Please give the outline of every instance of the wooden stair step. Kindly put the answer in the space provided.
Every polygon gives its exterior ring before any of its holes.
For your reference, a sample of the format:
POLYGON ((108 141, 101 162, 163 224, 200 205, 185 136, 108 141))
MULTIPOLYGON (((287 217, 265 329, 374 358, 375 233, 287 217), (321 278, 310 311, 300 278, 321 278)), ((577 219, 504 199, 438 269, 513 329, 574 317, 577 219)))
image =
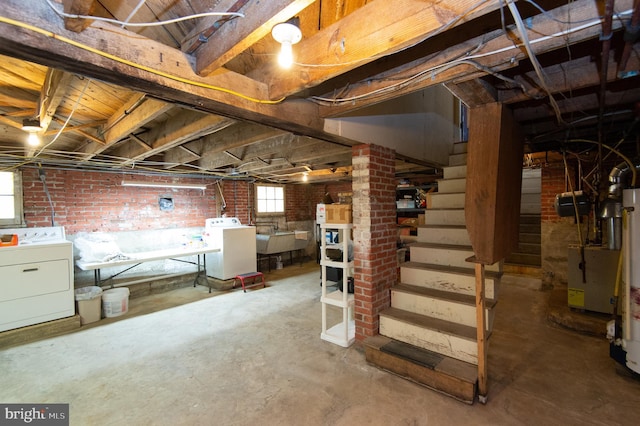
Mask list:
MULTIPOLYGON (((456 267, 410 261, 401 264, 401 281, 406 284, 424 287, 439 289, 465 294, 475 297, 475 271, 473 266, 465 267, 456 267)), ((485 271, 485 294, 488 299, 497 299, 500 280, 502 276, 502 272, 485 271)))
MULTIPOLYGON (((432 270, 436 271, 449 272, 462 275, 467 275, 475 277, 475 273, 474 264, 469 263, 469 267, 461 267, 447 266, 427 263, 421 262, 410 261, 402 264, 403 267, 408 267, 419 268, 427 270, 432 270)), ((485 278, 499 278, 503 275, 501 272, 491 271, 485 271, 485 278)))
POLYGON ((467 167, 466 165, 457 165, 455 166, 448 166, 443 168, 443 179, 450 179, 466 177, 467 167))
POLYGON ((466 165, 467 161, 467 153, 465 152, 466 153, 453 154, 449 155, 449 166, 455 166, 466 165))
POLYGON ((433 208, 465 208, 465 193, 461 192, 453 193, 455 192, 445 193, 440 193, 436 192, 430 194, 431 198, 431 204, 433 208))
POLYGON ((534 254, 540 255, 541 253, 541 244, 537 243, 530 243, 520 242, 515 253, 519 253, 534 254))
POLYGON ((402 342, 379 335, 365 339, 364 344, 366 361, 377 367, 424 386, 442 393, 469 404, 473 404, 477 390, 477 367, 471 364, 448 357, 402 342))
POLYGON ((437 180, 438 190, 439 193, 448 193, 465 192, 466 188, 466 177, 459 177, 461 178, 445 179, 441 179, 437 180))
POLYGON ((420 225, 417 230, 418 242, 437 244, 466 245, 468 246, 471 244, 466 226, 462 225, 454 225, 420 225))
MULTIPOLYGON (((400 283, 392 287, 392 290, 412 293, 418 296, 433 298, 444 300, 475 307, 475 296, 453 292, 433 289, 431 288, 422 287, 409 284, 400 283)), ((497 301, 492 299, 485 298, 486 309, 493 309, 497 303, 497 301)))
POLYGON ((425 211, 425 224, 430 225, 454 225, 465 226, 465 213, 464 208, 452 208, 448 209, 444 208, 440 209, 430 208, 425 211))
POLYGON ((519 220, 521 225, 522 224, 535 224, 540 225, 541 223, 541 215, 539 214, 521 214, 519 220))
MULTIPOLYGON (((405 284, 399 284, 391 288, 391 306, 400 309, 423 315, 472 327, 477 327, 477 321, 475 296, 405 284)), ((492 299, 485 299, 485 329, 490 332, 492 328, 497 301, 492 299)))
POLYGON ((473 364, 477 364, 477 339, 476 328, 399 309, 390 307, 380 313, 380 334, 397 340, 473 364))
POLYGON ((466 153, 468 144, 466 141, 462 141, 458 142, 453 142, 452 147, 451 154, 455 154, 466 153))
POLYGON ((541 243, 541 234, 539 233, 519 233, 519 242, 522 243, 532 244, 536 244, 540 245, 541 243))
MULTIPOLYGON (((474 263, 470 262, 466 260, 474 255, 473 248, 467 245, 444 244, 438 243, 431 243, 415 242, 410 247, 410 259, 415 261, 427 263, 439 264, 454 267, 474 267, 474 263)), ((497 262, 491 265, 485 265, 485 269, 489 271, 501 272, 502 262, 497 262)))

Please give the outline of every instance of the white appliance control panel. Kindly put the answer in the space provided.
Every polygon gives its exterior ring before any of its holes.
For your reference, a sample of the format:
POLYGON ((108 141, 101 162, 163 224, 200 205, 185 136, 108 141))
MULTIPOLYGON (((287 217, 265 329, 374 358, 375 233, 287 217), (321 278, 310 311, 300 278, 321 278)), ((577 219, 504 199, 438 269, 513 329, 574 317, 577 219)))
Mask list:
POLYGON ((65 241, 65 234, 64 227, 58 226, 60 227, 42 227, 26 228, 4 229, 0 230, 1 233, 6 234, 14 234, 18 235, 18 245, 41 243, 48 243, 61 241, 65 241))
POLYGON ((205 226, 206 228, 215 227, 229 227, 240 226, 242 225, 239 219, 235 217, 221 217, 219 218, 210 218, 206 219, 205 226))

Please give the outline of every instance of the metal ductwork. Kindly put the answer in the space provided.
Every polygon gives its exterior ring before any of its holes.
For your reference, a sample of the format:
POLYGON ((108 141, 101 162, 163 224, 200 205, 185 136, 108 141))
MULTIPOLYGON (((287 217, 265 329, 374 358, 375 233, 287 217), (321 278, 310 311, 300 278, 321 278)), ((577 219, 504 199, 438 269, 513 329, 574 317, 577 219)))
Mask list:
MULTIPOLYGON (((609 180, 610 184, 608 192, 608 197, 602 202, 599 214, 600 218, 604 219, 606 223, 607 249, 619 250, 621 248, 622 232, 622 197, 623 189, 629 188, 628 175, 633 172, 632 166, 626 162, 622 162, 614 167, 609 175, 609 180)), ((640 171, 640 164, 634 165, 636 172, 640 171)))
MULTIPOLYGON (((626 181, 628 178, 629 174, 633 171, 631 166, 626 162, 622 162, 613 168, 609 175, 609 180, 610 184, 608 193, 608 197, 617 200, 621 201, 622 197, 622 190, 629 187, 629 185, 626 181)), ((636 172, 640 172, 640 164, 634 165, 636 172)))

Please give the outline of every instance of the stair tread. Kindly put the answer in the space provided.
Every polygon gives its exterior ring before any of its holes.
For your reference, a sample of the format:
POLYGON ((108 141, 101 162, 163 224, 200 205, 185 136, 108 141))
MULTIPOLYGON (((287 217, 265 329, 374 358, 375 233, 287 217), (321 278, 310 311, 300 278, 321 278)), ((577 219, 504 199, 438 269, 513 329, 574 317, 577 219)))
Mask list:
POLYGON ((367 362, 385 370, 469 404, 474 402, 477 390, 478 370, 477 366, 469 363, 452 358, 384 336, 378 335, 367 338, 363 342, 367 362))
MULTIPOLYGON (((475 307, 475 296, 442 290, 440 290, 402 283, 394 286, 391 290, 394 291, 399 291, 416 294, 422 296, 446 300, 475 307)), ((486 299, 485 301, 487 309, 493 309, 498 301, 491 299, 486 299)))
MULTIPOLYGON (((462 275, 475 276, 475 271, 474 267, 464 268, 460 267, 448 266, 409 261, 401 264, 401 267, 415 268, 440 272, 450 272, 456 274, 462 275)), ((485 273, 485 277, 494 278, 498 278, 502 276, 502 273, 486 270, 485 273)))
POLYGON ((402 342, 392 339, 380 348, 384 352, 394 354, 409 359, 418 364, 446 374, 453 375, 470 383, 474 383, 477 379, 477 367, 474 365, 421 348, 402 342))
POLYGON ((383 316, 395 319, 403 322, 410 323, 417 326, 460 337, 464 339, 476 341, 477 337, 476 328, 444 320, 438 319, 392 307, 389 307, 380 313, 381 318, 383 316))
POLYGON ((462 176, 462 177, 443 178, 436 179, 437 182, 449 181, 458 180, 465 180, 467 179, 466 176, 462 176))
POLYGON ((442 225, 430 224, 427 224, 423 225, 419 225, 418 228, 433 229, 459 229, 461 230, 466 229, 466 225, 442 225))
POLYGON ((435 243, 417 242, 413 244, 412 243, 411 247, 427 248, 434 248, 454 250, 465 251, 473 251, 472 246, 468 245, 459 245, 453 244, 435 243))

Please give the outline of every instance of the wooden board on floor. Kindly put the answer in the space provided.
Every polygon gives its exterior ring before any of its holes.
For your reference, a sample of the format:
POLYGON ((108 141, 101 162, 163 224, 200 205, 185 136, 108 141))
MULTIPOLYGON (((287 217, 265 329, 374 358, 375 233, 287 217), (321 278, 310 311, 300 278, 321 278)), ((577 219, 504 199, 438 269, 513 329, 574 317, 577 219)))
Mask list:
POLYGON ((473 404, 476 393, 477 373, 476 366, 415 347, 407 348, 402 346, 412 346, 405 343, 395 341, 384 336, 373 336, 364 341, 366 361, 380 368, 469 404, 473 404), (421 355, 416 355, 418 352, 425 352, 421 355), (403 355, 409 354, 409 358, 403 355), (419 361, 412 359, 416 357, 419 361))
POLYGON ((2 332, 0 332, 0 348, 5 348, 38 340, 58 335, 78 329, 81 326, 80 317, 77 313, 76 315, 60 319, 32 325, 2 332))

